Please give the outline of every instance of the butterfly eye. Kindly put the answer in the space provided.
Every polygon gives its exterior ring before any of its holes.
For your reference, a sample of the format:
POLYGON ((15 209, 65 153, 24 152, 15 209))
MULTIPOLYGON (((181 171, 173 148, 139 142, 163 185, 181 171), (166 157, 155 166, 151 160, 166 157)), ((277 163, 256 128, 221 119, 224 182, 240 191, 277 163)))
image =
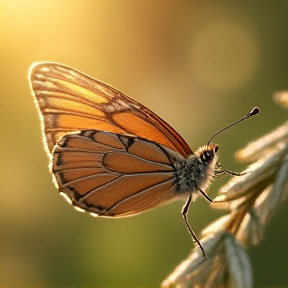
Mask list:
POLYGON ((204 150, 200 157, 203 162, 205 162, 209 161, 211 157, 211 153, 209 151, 205 150, 205 152, 204 150))
POLYGON ((216 145, 215 144, 214 153, 217 153, 219 151, 219 147, 220 146, 216 145))

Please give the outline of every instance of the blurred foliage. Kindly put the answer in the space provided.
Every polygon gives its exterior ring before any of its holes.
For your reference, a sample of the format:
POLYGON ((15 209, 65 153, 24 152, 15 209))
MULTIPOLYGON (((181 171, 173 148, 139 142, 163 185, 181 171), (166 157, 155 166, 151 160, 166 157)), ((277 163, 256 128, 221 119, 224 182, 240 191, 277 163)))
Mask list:
MULTIPOLYGON (((234 152, 248 142, 271 130, 283 122, 287 115, 273 103, 271 95, 276 91, 287 89, 288 81, 288 20, 287 16, 288 2, 278 1, 251 1, 247 4, 228 1, 164 1, 125 0, 47 1, 0 0, 0 63, 1 83, 0 87, 1 103, 0 107, 1 139, 1 238, 0 285, 8 287, 27 286, 75 286, 158 286, 164 278, 188 253, 193 246, 180 213, 182 203, 176 203, 139 216, 119 220, 97 219, 75 212, 57 193, 47 169, 48 161, 42 147, 38 115, 30 94, 27 77, 28 67, 35 61, 57 61, 71 66, 112 85, 147 106, 163 118, 185 138, 193 150, 207 142, 211 135, 224 126, 249 112, 253 106, 259 106, 262 112, 259 116, 239 125, 220 135, 214 140, 220 144, 220 160, 224 169, 239 171, 245 167, 235 161, 234 152)), ((263 242, 249 251, 253 268, 256 286, 287 286, 288 250, 283 249, 288 241, 287 223, 288 211, 282 211, 268 228, 263 242)), ((201 199, 191 205, 189 214, 192 227, 196 233, 219 215, 220 211, 214 211, 201 199)), ((217 190, 230 176, 226 176, 212 184, 209 193, 212 198, 217 194, 217 190)))

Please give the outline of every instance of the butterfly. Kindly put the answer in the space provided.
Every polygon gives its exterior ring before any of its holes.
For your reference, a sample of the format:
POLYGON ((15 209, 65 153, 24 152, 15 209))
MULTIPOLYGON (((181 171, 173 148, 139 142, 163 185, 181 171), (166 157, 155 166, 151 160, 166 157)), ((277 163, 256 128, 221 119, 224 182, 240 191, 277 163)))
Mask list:
POLYGON ((77 210, 89 212, 92 216, 107 217, 111 218, 130 216, 141 213, 176 200, 186 200, 182 213, 186 226, 193 239, 200 247, 205 258, 205 252, 200 242, 188 223, 187 214, 191 201, 200 193, 209 203, 213 201, 206 192, 213 178, 226 173, 239 175, 227 170, 221 170, 218 161, 219 146, 209 142, 193 153, 183 138, 167 123, 146 107, 112 87, 98 80, 92 78, 73 68, 57 63, 44 62, 33 64, 29 72, 30 87, 41 118, 43 139, 44 145, 50 161, 50 171, 53 177, 53 181, 60 192, 77 210))

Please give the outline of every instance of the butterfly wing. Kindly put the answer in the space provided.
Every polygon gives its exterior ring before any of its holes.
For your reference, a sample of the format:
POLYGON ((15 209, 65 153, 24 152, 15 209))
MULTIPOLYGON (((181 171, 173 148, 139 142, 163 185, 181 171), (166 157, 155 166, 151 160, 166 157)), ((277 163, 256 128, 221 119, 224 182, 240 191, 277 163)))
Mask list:
POLYGON ((138 137, 95 130, 84 130, 78 133, 65 135, 53 149, 53 169, 54 179, 58 186, 60 191, 65 194, 73 205, 98 216, 111 217, 119 217, 133 215, 167 203, 175 198, 177 187, 174 164, 177 161, 183 161, 184 157, 170 149, 160 144, 138 137))
POLYGON ((90 77, 70 67, 55 63, 45 63, 35 64, 30 68, 30 85, 41 117, 44 143, 46 144, 46 149, 50 157, 53 148, 60 139, 65 135, 87 129, 94 129, 116 133, 129 134, 162 144, 178 152, 185 157, 193 152, 179 134, 163 120, 147 108, 114 88, 104 83, 90 77))

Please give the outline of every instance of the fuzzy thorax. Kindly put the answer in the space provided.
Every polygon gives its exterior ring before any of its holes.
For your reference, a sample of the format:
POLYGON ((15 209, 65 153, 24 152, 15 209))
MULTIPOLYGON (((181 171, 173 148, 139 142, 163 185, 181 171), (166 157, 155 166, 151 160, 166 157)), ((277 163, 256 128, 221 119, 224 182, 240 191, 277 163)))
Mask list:
POLYGON ((185 160, 176 162, 175 164, 176 172, 176 178, 177 188, 179 195, 184 195, 191 194, 194 192, 199 192, 199 190, 206 191, 210 185, 214 175, 215 170, 217 170, 218 164, 217 165, 219 145, 215 144, 211 144, 202 146, 193 154, 188 156, 185 160))

